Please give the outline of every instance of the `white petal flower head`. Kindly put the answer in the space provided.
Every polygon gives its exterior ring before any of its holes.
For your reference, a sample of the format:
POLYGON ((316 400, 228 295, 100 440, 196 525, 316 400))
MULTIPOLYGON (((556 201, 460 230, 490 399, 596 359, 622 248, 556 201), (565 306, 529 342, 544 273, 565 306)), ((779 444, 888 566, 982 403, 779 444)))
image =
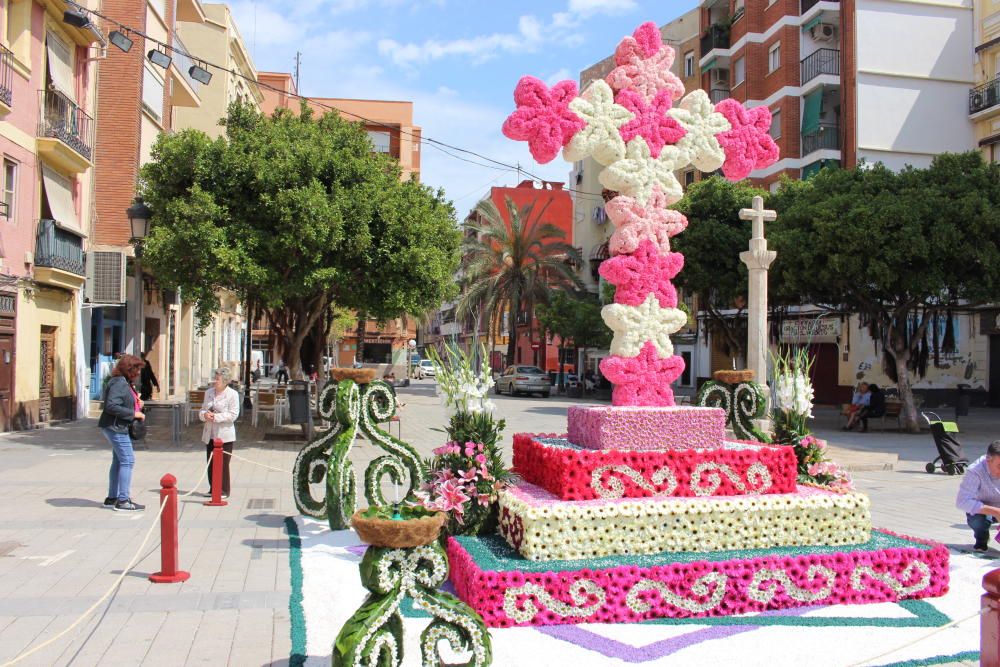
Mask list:
POLYGON ((622 304, 612 304, 604 307, 601 312, 603 320, 614 333, 610 348, 610 354, 625 357, 637 357, 646 341, 652 341, 660 358, 673 356, 673 347, 669 336, 679 330, 687 323, 687 317, 682 310, 674 308, 661 308, 655 295, 650 293, 641 306, 630 306, 622 304))
POLYGON ((725 161, 726 156, 715 135, 731 130, 731 125, 724 115, 715 111, 715 108, 705 91, 699 89, 692 92, 683 98, 678 107, 671 109, 668 113, 672 115, 685 130, 687 134, 678 141, 677 146, 686 153, 686 159, 701 171, 709 172, 719 169, 725 161))
POLYGON ((644 138, 637 137, 628 142, 625 158, 613 163, 601 172, 599 180, 604 187, 634 198, 645 207, 652 194, 654 187, 658 187, 665 196, 667 206, 682 199, 683 189, 673 172, 685 162, 686 153, 675 146, 664 146, 659 157, 653 157, 649 147, 644 138))
POLYGON ((591 156, 603 165, 609 165, 625 156, 625 143, 620 134, 619 128, 633 119, 634 114, 614 101, 614 93, 608 84, 602 79, 594 82, 583 92, 582 96, 574 99, 568 105, 570 109, 586 122, 586 126, 574 135, 569 144, 564 148, 563 155, 565 160, 572 162, 591 156))

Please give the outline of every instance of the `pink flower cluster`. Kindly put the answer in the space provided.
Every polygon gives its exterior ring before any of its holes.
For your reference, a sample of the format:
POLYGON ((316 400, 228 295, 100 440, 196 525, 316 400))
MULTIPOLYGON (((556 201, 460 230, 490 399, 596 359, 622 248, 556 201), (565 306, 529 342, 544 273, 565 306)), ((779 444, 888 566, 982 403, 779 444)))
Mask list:
POLYGON ((493 476, 487 468, 487 460, 482 443, 467 442, 463 444, 450 442, 433 450, 436 456, 464 456, 466 460, 461 466, 443 468, 435 472, 429 482, 422 484, 420 489, 414 493, 419 504, 427 509, 444 512, 453 516, 460 525, 464 524, 464 517, 467 510, 467 503, 475 503, 482 507, 486 507, 496 500, 498 487, 493 476))
POLYGON ((477 611, 489 627, 536 626, 582 623, 612 623, 635 622, 656 618, 678 618, 734 615, 822 604, 868 604, 940 596, 949 591, 948 550, 942 545, 913 538, 904 538, 933 548, 897 547, 874 551, 862 550, 828 554, 806 554, 786 557, 768 556, 744 560, 679 562, 649 567, 621 566, 606 568, 535 572, 483 569, 457 539, 449 538, 447 547, 453 584, 459 597, 477 611), (789 595, 784 585, 768 579, 775 592, 767 601, 755 600, 748 593, 755 575, 762 569, 782 572, 797 589, 816 594, 826 582, 822 576, 808 576, 813 565, 831 569, 835 574, 834 584, 828 596, 804 602, 789 595), (930 570, 929 583, 920 590, 900 596, 889 585, 864 573, 862 591, 852 585, 852 574, 868 569, 880 575, 888 574, 902 585, 910 585, 919 577, 911 571, 909 581, 903 575, 915 561, 930 570), (592 609, 592 614, 564 615, 546 605, 542 597, 529 592, 518 594, 514 601, 506 601, 508 589, 519 589, 528 584, 543 588, 547 597, 570 607, 592 609), (714 607, 710 599, 717 584, 708 584, 707 591, 694 591, 695 583, 714 572, 724 577, 725 593, 714 607), (691 612, 667 601, 657 584, 676 596, 708 609, 691 612), (572 588, 586 581, 591 591, 582 604, 575 603, 572 588), (528 599, 538 612, 527 612, 528 620, 515 620, 508 615, 507 609, 528 610, 528 599), (627 596, 639 584, 631 604, 627 596), (653 586, 641 582, 657 582, 653 586))
POLYGON ((726 415, 722 409, 684 406, 671 407, 579 406, 571 406, 568 411, 568 439, 575 444, 590 449, 660 450, 681 449, 709 449, 721 446, 725 432, 726 415))
MULTIPOLYGON (((623 486, 625 498, 644 498, 662 494, 665 484, 654 485, 649 482, 657 472, 665 468, 672 471, 676 486, 668 495, 692 497, 698 495, 692 483, 692 473, 702 463, 712 463, 728 466, 748 488, 755 486, 747 480, 747 473, 751 465, 759 463, 767 468, 772 484, 762 492, 768 494, 791 493, 796 492, 796 459, 790 447, 757 444, 753 447, 723 448, 708 450, 674 450, 642 453, 628 450, 584 450, 545 444, 536 435, 519 433, 514 435, 513 458, 515 471, 526 481, 541 487, 564 500, 573 501, 599 499, 598 490, 608 488, 610 478, 617 478, 623 486), (594 471, 606 467, 595 482, 594 471), (620 471, 625 467, 634 472, 624 474, 620 471), (636 476, 647 483, 641 485, 636 480, 636 476)), ((744 494, 726 475, 720 475, 721 485, 713 492, 714 496, 735 496, 744 494)))

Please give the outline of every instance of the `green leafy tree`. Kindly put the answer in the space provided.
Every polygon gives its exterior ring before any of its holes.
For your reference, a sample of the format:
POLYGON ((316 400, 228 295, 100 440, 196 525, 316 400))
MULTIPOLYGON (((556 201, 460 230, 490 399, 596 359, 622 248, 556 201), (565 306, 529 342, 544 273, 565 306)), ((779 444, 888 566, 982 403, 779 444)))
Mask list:
POLYGON ((927 169, 907 168, 897 174, 879 164, 848 170, 828 169, 806 182, 790 183, 772 198, 779 215, 770 232, 778 256, 772 271, 779 298, 797 303, 810 302, 858 314, 883 353, 884 371, 897 385, 902 403, 905 429, 915 433, 919 425, 911 387, 914 376, 923 376, 929 359, 944 343, 927 330, 935 318, 978 303, 1000 299, 1000 165, 984 163, 978 152, 938 155, 927 169))
POLYGON ((610 344, 612 334, 601 318, 601 305, 597 295, 584 291, 569 292, 560 290, 553 293, 548 304, 538 307, 538 320, 544 329, 558 336, 560 341, 560 389, 564 388, 564 360, 566 350, 574 349, 574 358, 579 358, 579 350, 587 348, 607 348, 610 344))
POLYGON ((316 118, 304 104, 298 116, 282 109, 269 118, 246 106, 232 105, 225 120, 226 136, 213 141, 194 129, 159 137, 150 161, 142 170, 143 193, 155 214, 143 262, 164 286, 179 287, 196 302, 199 321, 204 325, 218 307, 217 289, 232 289, 258 306, 279 336, 284 357, 294 375, 301 373, 300 349, 307 336, 314 336, 316 361, 335 318, 330 316, 333 305, 381 320, 426 310, 451 294, 460 241, 451 204, 438 193, 414 181, 401 182, 399 167, 390 157, 374 152, 363 127, 331 113, 316 118))
POLYGON ((743 182, 732 183, 717 175, 689 186, 683 199, 674 206, 688 218, 689 224, 685 231, 672 239, 672 249, 685 255, 684 267, 675 280, 676 285, 687 293, 696 295, 699 307, 706 312, 708 329, 722 340, 729 356, 745 358, 747 339, 746 319, 743 315, 748 287, 746 267, 738 256, 748 248, 751 231, 750 223, 739 218, 739 209, 750 207, 754 196, 768 194, 743 182), (735 316, 722 314, 728 309, 736 309, 735 316))
POLYGON ((531 331, 534 307, 548 303, 553 290, 577 287, 581 284, 571 265, 573 261, 579 262, 578 250, 564 241, 565 233, 556 226, 542 221, 547 204, 536 213, 534 203, 519 208, 508 196, 506 200, 506 220, 492 199, 483 199, 476 206, 479 222, 465 226, 476 234, 466 237, 463 247, 464 292, 457 309, 459 317, 464 318, 477 312, 486 314, 490 325, 488 330, 492 332, 506 310, 510 313, 507 360, 513 363, 522 313, 526 328, 531 331))

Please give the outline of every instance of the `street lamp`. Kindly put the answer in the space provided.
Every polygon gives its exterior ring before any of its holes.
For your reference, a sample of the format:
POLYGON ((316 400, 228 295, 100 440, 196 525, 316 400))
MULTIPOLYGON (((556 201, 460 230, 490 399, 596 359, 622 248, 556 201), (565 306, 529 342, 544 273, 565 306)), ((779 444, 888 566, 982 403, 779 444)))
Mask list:
POLYGON ((408 378, 412 377, 412 367, 413 353, 418 343, 412 339, 408 341, 408 351, 407 355, 408 363, 408 378))
POLYGON ((139 356, 142 352, 143 325, 142 290, 142 271, 141 266, 142 244, 148 234, 150 218, 152 217, 152 211, 144 202, 142 197, 137 196, 130 207, 126 211, 130 224, 132 236, 131 241, 135 249, 134 277, 135 283, 135 323, 133 347, 134 355, 139 356))

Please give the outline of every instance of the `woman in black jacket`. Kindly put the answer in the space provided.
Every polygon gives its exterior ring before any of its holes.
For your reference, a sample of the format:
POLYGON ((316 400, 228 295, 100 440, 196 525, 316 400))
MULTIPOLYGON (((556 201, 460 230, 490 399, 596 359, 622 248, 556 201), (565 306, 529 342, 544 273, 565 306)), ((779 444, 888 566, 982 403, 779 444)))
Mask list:
POLYGON ((131 481, 135 458, 131 439, 129 435, 129 425, 135 420, 145 420, 142 410, 142 403, 135 391, 133 384, 139 377, 145 362, 134 355, 123 355, 118 361, 106 386, 102 411, 98 425, 114 450, 109 475, 109 491, 104 503, 104 507, 110 507, 117 511, 141 511, 145 507, 132 501, 130 495, 131 481))

